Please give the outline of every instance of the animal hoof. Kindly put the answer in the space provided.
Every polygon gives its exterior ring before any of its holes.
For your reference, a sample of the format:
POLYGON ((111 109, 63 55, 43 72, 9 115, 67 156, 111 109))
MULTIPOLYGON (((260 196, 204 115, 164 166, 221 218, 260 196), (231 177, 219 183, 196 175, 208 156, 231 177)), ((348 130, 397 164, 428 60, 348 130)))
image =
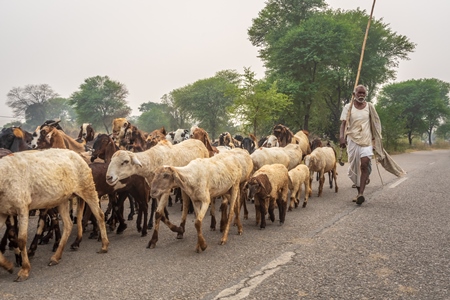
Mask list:
POLYGON ((183 233, 178 233, 177 235, 177 239, 183 239, 183 233))
POLYGON ((13 281, 17 282, 21 282, 25 281, 28 277, 28 276, 21 275, 23 276, 19 276, 13 281))
POLYGON ((51 260, 48 265, 49 266, 53 266, 59 264, 59 262, 54 260, 51 260))
POLYGON ((107 253, 109 251, 106 249, 100 249, 100 250, 96 252, 99 254, 107 253))
POLYGON ((303 208, 306 207, 307 203, 305 201, 302 206, 303 208))
POLYGON ((144 233, 143 231, 141 234, 141 237, 143 237, 147 236, 147 232, 144 233))
POLYGON ((149 242, 148 246, 147 247, 147 248, 152 249, 154 249, 156 245, 155 243, 149 242))
POLYGON ((124 224, 119 225, 118 229, 117 227, 117 232, 115 233, 120 234, 122 234, 127 227, 127 224, 124 223, 124 224))
POLYGON ((76 245, 72 244, 70 248, 72 250, 77 251, 79 249, 79 245, 76 245))

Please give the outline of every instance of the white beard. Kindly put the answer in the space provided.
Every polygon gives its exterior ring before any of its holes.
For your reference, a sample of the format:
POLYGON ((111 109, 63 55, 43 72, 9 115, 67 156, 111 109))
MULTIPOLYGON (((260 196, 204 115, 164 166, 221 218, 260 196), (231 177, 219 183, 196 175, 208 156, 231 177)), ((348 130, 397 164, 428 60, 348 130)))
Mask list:
POLYGON ((365 101, 365 97, 361 97, 359 98, 355 98, 356 101, 360 103, 363 103, 365 101))

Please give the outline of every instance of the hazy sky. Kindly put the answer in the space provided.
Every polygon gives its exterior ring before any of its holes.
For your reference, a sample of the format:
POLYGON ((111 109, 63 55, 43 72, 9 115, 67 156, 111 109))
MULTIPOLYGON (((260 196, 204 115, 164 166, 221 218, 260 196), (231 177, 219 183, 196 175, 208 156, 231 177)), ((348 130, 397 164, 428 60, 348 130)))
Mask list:
MULTIPOLYGON (((257 49, 248 41, 247 30, 251 25, 252 20, 265 5, 265 0, 207 0, 171 1, 153 0, 143 1, 79 0, 75 1, 45 0, 0 0, 0 125, 11 121, 12 111, 6 106, 7 94, 12 87, 23 87, 28 84, 48 84, 63 97, 69 97, 89 76, 107 76, 126 85, 129 92, 128 102, 133 109, 133 115, 139 115, 138 106, 142 103, 150 101, 158 102, 161 96, 175 89, 205 78, 212 77, 218 70, 233 69, 243 73, 243 67, 251 67, 261 78, 264 74, 263 64, 257 57, 257 49)), ((401 62, 397 82, 413 78, 436 78, 450 82, 450 60, 449 56, 450 42, 448 38, 450 1, 446 0, 415 1, 409 0, 378 0, 375 7, 374 18, 383 18, 384 22, 389 23, 392 30, 407 37, 417 45, 416 52, 410 55, 411 60, 401 62)), ((360 7, 370 13, 373 0, 327 0, 332 8, 354 9, 360 7)))

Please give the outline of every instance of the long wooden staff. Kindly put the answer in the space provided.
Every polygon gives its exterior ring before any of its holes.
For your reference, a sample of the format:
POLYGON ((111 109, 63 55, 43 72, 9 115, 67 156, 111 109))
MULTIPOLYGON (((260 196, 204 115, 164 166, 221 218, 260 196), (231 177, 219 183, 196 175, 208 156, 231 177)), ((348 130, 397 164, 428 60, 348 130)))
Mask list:
MULTIPOLYGON (((353 91, 355 90, 358 85, 364 55, 368 34, 370 27, 374 9, 376 2, 376 0, 374 0, 372 5, 371 12, 369 17, 363 42, 362 47, 359 64, 355 81, 355 83, 353 91)), ((347 115, 347 119, 346 121, 348 126, 350 119, 351 111, 353 106, 354 96, 352 92, 352 96, 350 104, 349 111, 347 115)), ((380 172, 378 168, 378 161, 375 159, 378 172, 379 175, 381 180, 382 185, 384 185, 381 176, 380 172)), ((375 151, 374 153, 374 159, 375 157, 375 151)))

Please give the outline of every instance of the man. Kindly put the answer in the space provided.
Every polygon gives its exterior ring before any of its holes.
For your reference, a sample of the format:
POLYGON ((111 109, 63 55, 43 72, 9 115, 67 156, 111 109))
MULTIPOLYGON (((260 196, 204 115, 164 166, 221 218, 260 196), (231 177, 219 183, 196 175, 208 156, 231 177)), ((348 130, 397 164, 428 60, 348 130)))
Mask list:
POLYGON ((393 160, 382 147, 381 128, 381 122, 373 104, 366 102, 367 91, 366 87, 362 85, 358 85, 353 92, 353 101, 345 105, 340 118, 342 122, 340 128, 340 147, 343 148, 347 147, 348 159, 349 164, 348 175, 356 187, 358 192, 355 202, 360 205, 365 201, 364 194, 365 187, 369 181, 369 176, 371 168, 371 159, 374 150, 378 155, 378 160, 385 169, 398 177, 407 173, 399 166, 393 160))
POLYGON ((372 138, 369 104, 365 101, 367 94, 367 89, 362 85, 358 85, 353 93, 353 104, 350 103, 345 105, 340 118, 342 122, 340 129, 340 146, 344 149, 347 145, 348 160, 349 164, 348 175, 358 190, 358 194, 355 202, 360 205, 365 201, 364 194, 365 187, 369 178, 369 174, 370 162, 373 154, 372 145, 372 138))

